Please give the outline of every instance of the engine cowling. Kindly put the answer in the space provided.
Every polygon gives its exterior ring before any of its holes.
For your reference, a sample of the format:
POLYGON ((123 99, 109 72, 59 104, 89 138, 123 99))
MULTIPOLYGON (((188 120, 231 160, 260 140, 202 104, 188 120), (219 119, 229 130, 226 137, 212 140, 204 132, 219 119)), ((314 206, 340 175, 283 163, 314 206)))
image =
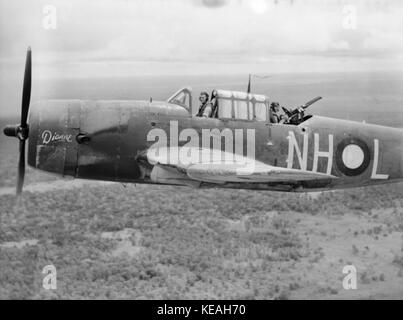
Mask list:
POLYGON ((29 121, 30 129, 30 136, 28 150, 28 164, 36 168, 46 171, 69 176, 76 176, 78 152, 78 144, 75 137, 79 134, 80 120, 81 101, 77 100, 65 101, 67 100, 50 100, 48 101, 43 101, 33 104, 30 113, 29 121))

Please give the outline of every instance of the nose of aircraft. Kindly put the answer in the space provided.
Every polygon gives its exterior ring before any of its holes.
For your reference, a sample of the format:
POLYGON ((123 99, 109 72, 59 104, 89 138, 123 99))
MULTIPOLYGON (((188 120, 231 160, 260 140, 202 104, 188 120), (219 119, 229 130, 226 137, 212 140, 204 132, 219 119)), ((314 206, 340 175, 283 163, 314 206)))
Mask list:
POLYGON ((58 100, 47 100, 33 104, 29 119, 30 123, 30 136, 28 150, 28 164, 36 168, 46 171, 64 175, 75 175, 77 164, 77 144, 76 137, 79 132, 79 113, 81 105, 80 101, 58 100))

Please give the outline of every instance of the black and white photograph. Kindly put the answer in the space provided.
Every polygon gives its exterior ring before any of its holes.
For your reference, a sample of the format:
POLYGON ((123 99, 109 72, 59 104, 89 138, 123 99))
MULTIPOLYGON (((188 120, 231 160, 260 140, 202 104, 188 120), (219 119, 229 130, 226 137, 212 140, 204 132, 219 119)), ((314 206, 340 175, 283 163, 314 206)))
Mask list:
POLYGON ((155 300, 150 311, 154 319, 245 316, 253 312, 248 300, 403 300, 403 1, 393 0, 0 0, 0 300, 155 300), (180 301, 194 301, 191 307, 180 306, 180 301))

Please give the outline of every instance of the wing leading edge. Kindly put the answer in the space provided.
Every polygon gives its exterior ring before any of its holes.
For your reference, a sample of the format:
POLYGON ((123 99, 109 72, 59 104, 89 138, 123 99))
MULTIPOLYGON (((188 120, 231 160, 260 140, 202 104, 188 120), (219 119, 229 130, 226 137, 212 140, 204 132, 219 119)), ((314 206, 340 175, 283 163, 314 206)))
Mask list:
POLYGON ((172 174, 172 169, 176 169, 178 174, 183 177, 185 175, 191 179, 197 181, 221 184, 229 182, 252 183, 287 182, 337 179, 337 176, 303 170, 285 168, 273 166, 242 156, 217 150, 193 147, 188 147, 184 150, 185 147, 179 148, 160 148, 150 149, 147 154, 148 161, 154 165, 169 170, 172 174))

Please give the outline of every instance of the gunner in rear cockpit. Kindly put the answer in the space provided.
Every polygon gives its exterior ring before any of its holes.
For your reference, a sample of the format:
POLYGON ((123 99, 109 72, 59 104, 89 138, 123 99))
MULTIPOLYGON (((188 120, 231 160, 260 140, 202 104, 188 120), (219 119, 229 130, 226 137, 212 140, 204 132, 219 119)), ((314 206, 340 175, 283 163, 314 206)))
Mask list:
POLYGON ((270 122, 272 123, 276 123, 281 124, 285 123, 288 119, 287 115, 281 113, 280 110, 280 104, 277 102, 272 102, 270 106, 271 110, 270 122))

